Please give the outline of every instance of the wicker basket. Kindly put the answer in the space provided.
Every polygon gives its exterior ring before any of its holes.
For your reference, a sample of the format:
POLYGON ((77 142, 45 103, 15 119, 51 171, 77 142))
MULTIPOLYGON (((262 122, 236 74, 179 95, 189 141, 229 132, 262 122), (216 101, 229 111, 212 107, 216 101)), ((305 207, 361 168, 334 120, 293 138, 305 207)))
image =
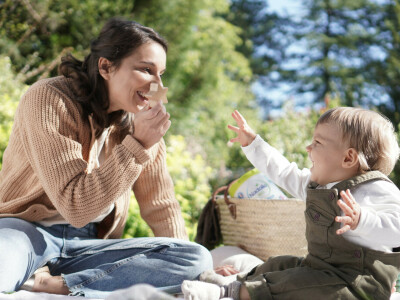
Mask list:
POLYGON ((213 199, 216 203, 219 216, 219 221, 224 245, 238 246, 265 261, 269 256, 282 255, 291 255, 302 256, 307 253, 307 245, 305 237, 305 220, 304 216, 305 202, 297 199, 275 200, 254 199, 244 198, 230 198, 227 194, 228 186, 223 186, 213 193, 213 199), (217 195, 224 192, 223 196, 217 195))

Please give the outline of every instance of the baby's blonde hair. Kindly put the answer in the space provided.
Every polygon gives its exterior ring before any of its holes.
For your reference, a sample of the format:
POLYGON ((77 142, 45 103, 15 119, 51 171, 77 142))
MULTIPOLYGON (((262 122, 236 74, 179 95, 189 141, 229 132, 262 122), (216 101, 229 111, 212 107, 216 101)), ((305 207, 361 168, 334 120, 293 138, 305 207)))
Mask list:
POLYGON ((388 176, 391 173, 399 157, 399 147, 393 125, 386 117, 377 112, 372 111, 359 108, 347 107, 337 107, 326 112, 320 117, 316 125, 328 123, 337 125, 341 131, 343 140, 349 142, 351 148, 354 148, 358 153, 361 173, 371 170, 377 170, 388 176))

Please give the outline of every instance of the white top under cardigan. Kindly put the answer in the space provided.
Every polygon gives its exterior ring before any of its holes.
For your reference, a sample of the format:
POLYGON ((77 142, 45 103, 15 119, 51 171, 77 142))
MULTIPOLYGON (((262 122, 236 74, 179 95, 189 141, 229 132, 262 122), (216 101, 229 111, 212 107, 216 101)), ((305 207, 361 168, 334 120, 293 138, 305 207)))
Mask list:
MULTIPOLYGON (((400 247, 400 191, 393 183, 380 180, 359 185, 351 192, 361 209, 361 214, 359 224, 355 230, 350 230, 343 234, 344 238, 353 243, 375 250, 387 252, 392 252, 392 248, 400 247)), ((306 168, 300 170, 296 163, 291 163, 274 148, 273 148, 258 135, 250 145, 242 148, 249 161, 261 172, 265 174, 276 184, 286 190, 294 197, 305 200, 307 187, 310 181, 310 170, 306 168)), ((337 183, 331 183, 325 188, 330 188, 337 183)))

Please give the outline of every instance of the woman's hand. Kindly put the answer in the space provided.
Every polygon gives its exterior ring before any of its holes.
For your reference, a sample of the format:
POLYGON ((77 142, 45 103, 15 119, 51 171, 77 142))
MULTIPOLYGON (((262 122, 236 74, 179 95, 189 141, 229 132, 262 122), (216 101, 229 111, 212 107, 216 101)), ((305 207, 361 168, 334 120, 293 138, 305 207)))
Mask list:
POLYGON ((237 133, 237 137, 230 140, 232 142, 239 142, 243 147, 248 145, 252 143, 256 136, 256 134, 247 123, 247 122, 243 116, 238 112, 240 111, 235 110, 232 114, 232 116, 235 120, 237 124, 239 127, 228 125, 228 128, 237 133))
POLYGON ((339 235, 344 233, 350 230, 355 230, 358 225, 360 218, 361 210, 360 205, 356 202, 349 189, 345 191, 341 191, 340 196, 343 198, 338 200, 338 205, 342 210, 344 214, 343 216, 336 216, 335 221, 343 223, 343 226, 335 232, 339 235))
POLYGON ((140 111, 135 114, 133 124, 134 122, 134 132, 132 136, 141 143, 144 148, 148 149, 161 140, 169 128, 171 124, 170 118, 170 114, 166 110, 164 105, 160 101, 158 104, 151 108, 147 105, 140 111))

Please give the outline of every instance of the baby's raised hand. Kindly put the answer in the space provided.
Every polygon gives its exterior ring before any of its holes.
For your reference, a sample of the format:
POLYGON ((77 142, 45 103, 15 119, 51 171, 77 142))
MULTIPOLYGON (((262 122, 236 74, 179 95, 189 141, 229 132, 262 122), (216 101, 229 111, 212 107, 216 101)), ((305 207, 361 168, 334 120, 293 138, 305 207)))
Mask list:
POLYGON ((344 214, 343 216, 336 216, 335 221, 340 222, 344 225, 335 232, 339 235, 344 233, 350 230, 354 230, 358 225, 360 217, 361 211, 360 205, 356 202, 349 189, 345 191, 341 191, 340 195, 341 195, 342 199, 339 199, 337 203, 342 210, 344 214))
POLYGON ((247 123, 247 122, 243 116, 236 110, 232 113, 232 116, 236 122, 238 126, 238 127, 230 125, 228 125, 228 128, 233 131, 237 133, 237 137, 230 139, 231 142, 239 142, 243 147, 248 145, 252 143, 256 136, 256 134, 247 123))

